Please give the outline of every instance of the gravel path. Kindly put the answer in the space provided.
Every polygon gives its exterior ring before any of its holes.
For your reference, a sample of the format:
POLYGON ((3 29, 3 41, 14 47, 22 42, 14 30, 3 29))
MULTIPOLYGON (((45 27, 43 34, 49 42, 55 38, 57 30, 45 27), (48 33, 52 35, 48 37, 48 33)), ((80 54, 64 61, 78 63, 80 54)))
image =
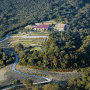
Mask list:
MULTIPOLYGON (((0 83, 1 85, 0 86, 4 86, 8 85, 13 81, 16 79, 20 80, 21 82, 25 79, 27 78, 31 78, 34 82, 36 84, 50 82, 51 80, 51 79, 40 76, 35 75, 31 75, 23 73, 17 70, 16 71, 16 66, 18 62, 18 56, 15 52, 15 55, 16 59, 14 64, 7 66, 1 69, 0 70, 0 83)), ((0 43, 1 43, 8 39, 10 36, 7 35, 5 39, 1 40, 0 39, 0 43)), ((10 51, 11 53, 13 52, 11 51, 10 51)), ((8 51, 9 51, 9 50, 8 49, 8 51)))
MULTIPOLYGON (((36 75, 40 75, 41 74, 47 76, 45 77, 49 77, 53 79, 53 80, 60 81, 67 81, 74 77, 74 78, 82 76, 81 75, 81 73, 79 72, 52 72, 48 71, 38 70, 28 68, 20 66, 17 65, 16 68, 18 70, 21 72, 25 72, 32 75, 32 74, 36 75)), ((12 64, 10 65, 9 65, 1 69, 0 70, 0 85, 5 86, 5 85, 9 85, 10 83, 16 79, 22 80, 21 81, 21 83, 24 79, 29 78, 33 80, 34 80, 34 84, 36 82, 41 82, 45 81, 45 79, 37 77, 32 76, 28 76, 20 74, 16 72, 12 71, 12 66, 14 64, 12 64)))
POLYGON ((21 72, 29 73, 30 74, 43 75, 47 77, 49 77, 55 80, 62 81, 67 81, 71 79, 72 78, 76 78, 81 76, 83 74, 80 72, 75 72, 77 71, 69 72, 54 72, 50 71, 38 70, 28 68, 21 66, 17 65, 16 68, 17 69, 21 72))
MULTIPOLYGON (((1 86, 9 85, 10 83, 16 79, 21 80, 21 83, 24 79, 29 78, 31 78, 34 82, 35 83, 43 82, 48 81, 49 81, 49 78, 52 78, 53 80, 62 81, 67 81, 71 79, 72 78, 80 77, 81 75, 81 73, 79 72, 51 72, 39 70, 32 69, 24 67, 17 66, 17 68, 16 65, 18 60, 17 61, 17 57, 16 55, 16 60, 14 64, 7 66, 1 69, 0 70, 0 82, 1 86), (36 75, 42 75, 40 74, 47 76, 45 77, 50 77, 48 78, 43 77, 43 78, 39 76, 36 75), (27 73, 32 75, 28 75, 21 73, 24 72, 26 72, 27 73), (15 68, 16 67, 16 70, 15 68)), ((9 36, 6 37, 6 38, 0 41, 0 43, 1 43, 8 39, 9 36)))
POLYGON ((2 69, 0 69, 0 82, 6 80, 6 75, 5 77, 6 70, 2 69))
MULTIPOLYGON (((15 52, 15 55, 16 59, 14 64, 7 66, 4 68, 2 68, 0 73, 2 73, 2 74, 0 75, 4 77, 2 78, 0 84, 2 85, 0 86, 5 86, 10 84, 10 83, 16 79, 16 80, 20 80, 21 82, 25 79, 29 78, 33 80, 35 85, 36 84, 37 84, 49 82, 51 81, 51 79, 40 76, 35 75, 33 74, 34 75, 30 74, 32 75, 24 73, 17 70, 16 71, 16 66, 18 62, 18 56, 15 52), (6 79, 4 78, 7 77, 6 79), (2 72, 2 71, 3 71, 4 72, 2 72)), ((11 51, 10 50, 10 52, 11 52, 11 51)))
POLYGON ((12 81, 16 80, 16 79, 21 81, 21 82, 25 79, 29 78, 33 80, 35 84, 35 82, 41 82, 45 81, 45 79, 37 77, 32 76, 28 76, 20 74, 16 72, 12 71, 11 67, 13 66, 11 65, 5 67, 1 69, 0 70, 0 85, 3 86, 9 85, 12 81), (2 74, 1 75, 1 73, 2 73, 2 74), (2 77, 1 78, 1 76, 2 76, 2 77))
POLYGON ((16 37, 21 38, 48 38, 48 36, 30 36, 25 35, 21 36, 10 36, 11 38, 15 37, 14 38, 16 37))

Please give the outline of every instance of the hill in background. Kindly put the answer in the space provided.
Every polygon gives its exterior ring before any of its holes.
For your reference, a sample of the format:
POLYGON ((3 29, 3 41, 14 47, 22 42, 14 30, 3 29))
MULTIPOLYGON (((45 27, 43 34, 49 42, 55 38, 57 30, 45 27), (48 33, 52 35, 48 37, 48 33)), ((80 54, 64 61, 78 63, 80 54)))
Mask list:
POLYGON ((45 21, 49 20, 54 19, 58 22, 64 21, 62 22, 67 23, 69 23, 71 25, 72 29, 88 29, 90 28, 89 25, 89 1, 87 0, 1 0, 0 3, 0 38, 1 38, 7 33, 10 31, 17 29, 19 30, 22 27, 26 25, 31 23, 45 21))

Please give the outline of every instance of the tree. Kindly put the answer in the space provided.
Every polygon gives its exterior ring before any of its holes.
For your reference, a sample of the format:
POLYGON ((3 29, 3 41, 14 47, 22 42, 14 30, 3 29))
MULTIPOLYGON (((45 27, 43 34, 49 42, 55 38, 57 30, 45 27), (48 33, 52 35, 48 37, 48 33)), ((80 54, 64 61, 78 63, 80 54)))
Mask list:
POLYGON ((0 61, 0 66, 4 65, 3 64, 3 61, 1 59, 0 61))
POLYGON ((52 90, 62 90, 60 89, 58 84, 48 84, 43 86, 43 90, 49 90, 47 89, 52 90))
POLYGON ((65 19, 65 23, 68 23, 68 19, 66 17, 65 19))
POLYGON ((69 90, 73 90, 71 89, 76 90, 89 90, 90 88, 90 79, 89 75, 90 67, 85 68, 81 69, 82 73, 82 77, 77 78, 73 78, 70 80, 69 80, 68 84, 69 90))
POLYGON ((61 68, 64 69, 66 68, 66 66, 65 62, 61 62, 61 68))
POLYGON ((43 66, 46 67, 47 65, 48 59, 46 55, 44 55, 43 58, 43 66))
POLYGON ((58 63, 57 58, 55 57, 54 56, 53 63, 55 67, 56 69, 58 65, 58 63))
POLYGON ((23 45, 19 43, 19 45, 18 43, 15 47, 15 51, 18 52, 24 49, 24 46, 23 45))
POLYGON ((30 89, 32 86, 33 82, 34 81, 30 79, 27 79, 23 80, 23 82, 24 86, 25 84, 26 89, 30 89))
POLYGON ((20 84, 20 80, 15 80, 10 84, 20 84))
POLYGON ((64 56, 65 60, 69 60, 70 59, 68 54, 67 54, 64 56))
POLYGON ((35 87, 31 90, 41 90, 39 88, 35 88, 35 87))

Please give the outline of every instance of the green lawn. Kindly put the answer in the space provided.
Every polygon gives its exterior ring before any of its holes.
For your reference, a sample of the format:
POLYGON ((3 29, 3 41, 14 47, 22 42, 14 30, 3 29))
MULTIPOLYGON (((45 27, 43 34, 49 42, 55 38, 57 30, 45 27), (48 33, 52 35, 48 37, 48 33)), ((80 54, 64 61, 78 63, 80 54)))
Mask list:
MULTIPOLYGON (((19 43, 23 44, 25 47, 32 46, 38 46, 36 45, 40 46, 43 42, 44 43, 46 38, 26 38, 18 37, 17 36, 21 36, 21 34, 19 33, 17 34, 12 34, 12 36, 16 36, 16 37, 10 37, 8 41, 4 42, 1 44, 0 45, 1 46, 6 46, 4 45, 8 46, 9 45, 11 47, 13 47, 19 43), (8 44, 9 42, 10 44, 11 45, 8 44)), ((48 36, 50 34, 47 32, 31 32, 33 33, 28 32, 30 33, 26 35, 29 35, 30 34, 34 36, 34 35, 37 36, 42 36, 40 35, 44 36, 48 36)), ((24 34, 26 33, 21 33, 24 34)))
POLYGON ((42 51, 42 48, 40 47, 34 47, 30 50, 32 51, 37 50, 38 51, 42 51))
POLYGON ((12 36, 22 36, 22 35, 18 33, 19 34, 12 34, 12 36))
POLYGON ((19 34, 21 33, 16 34, 12 34, 12 36, 20 36, 24 35, 33 36, 49 36, 50 32, 48 31, 46 32, 30 32, 32 33, 29 32, 25 34, 26 33, 19 34))
POLYGON ((18 44, 19 43, 23 44, 25 47, 31 46, 31 44, 35 44, 37 45, 35 46, 40 45, 45 42, 45 38, 12 38, 11 43, 10 41, 11 46, 14 46, 18 44))
POLYGON ((33 32, 28 35, 32 35, 35 36, 33 35, 38 36, 47 36, 51 33, 49 32, 33 32))

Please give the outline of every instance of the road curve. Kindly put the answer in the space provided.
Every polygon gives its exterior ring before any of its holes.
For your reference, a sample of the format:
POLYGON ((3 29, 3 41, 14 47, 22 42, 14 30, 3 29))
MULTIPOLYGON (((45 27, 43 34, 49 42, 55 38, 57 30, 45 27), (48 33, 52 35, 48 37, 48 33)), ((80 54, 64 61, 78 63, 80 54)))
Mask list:
POLYGON ((36 77, 42 78, 46 80, 46 81, 34 83, 32 84, 39 84, 51 82, 51 79, 41 76, 33 75, 28 74, 21 72, 17 70, 16 71, 16 66, 19 60, 18 58, 19 58, 17 53, 15 53, 15 55, 16 59, 14 65, 13 63, 12 69, 13 71, 23 75, 26 75, 36 77))
MULTIPOLYGON (((14 53, 16 58, 15 61, 15 62, 12 66, 12 70, 17 73, 24 75, 30 76, 37 77, 45 79, 46 80, 42 82, 32 83, 35 84, 41 84, 48 83, 52 81, 52 79, 41 76, 33 75, 28 74, 21 72, 17 70, 16 71, 16 66, 19 60, 18 54, 16 53, 14 53)), ((13 88, 17 86, 21 86, 19 85, 14 85, 9 87, 8 87, 4 89, 0 89, 3 90, 7 90, 11 88, 13 88)), ((1 43, 8 39, 9 37, 9 35, 7 35, 6 38, 5 38, 1 40, 0 39, 0 43, 1 43)), ((13 51, 8 51, 11 52, 13 51)))
POLYGON ((1 40, 0 39, 0 43, 5 42, 3 41, 9 40, 7 39, 11 36, 7 34, 8 35, 4 36, 6 37, 1 40))

